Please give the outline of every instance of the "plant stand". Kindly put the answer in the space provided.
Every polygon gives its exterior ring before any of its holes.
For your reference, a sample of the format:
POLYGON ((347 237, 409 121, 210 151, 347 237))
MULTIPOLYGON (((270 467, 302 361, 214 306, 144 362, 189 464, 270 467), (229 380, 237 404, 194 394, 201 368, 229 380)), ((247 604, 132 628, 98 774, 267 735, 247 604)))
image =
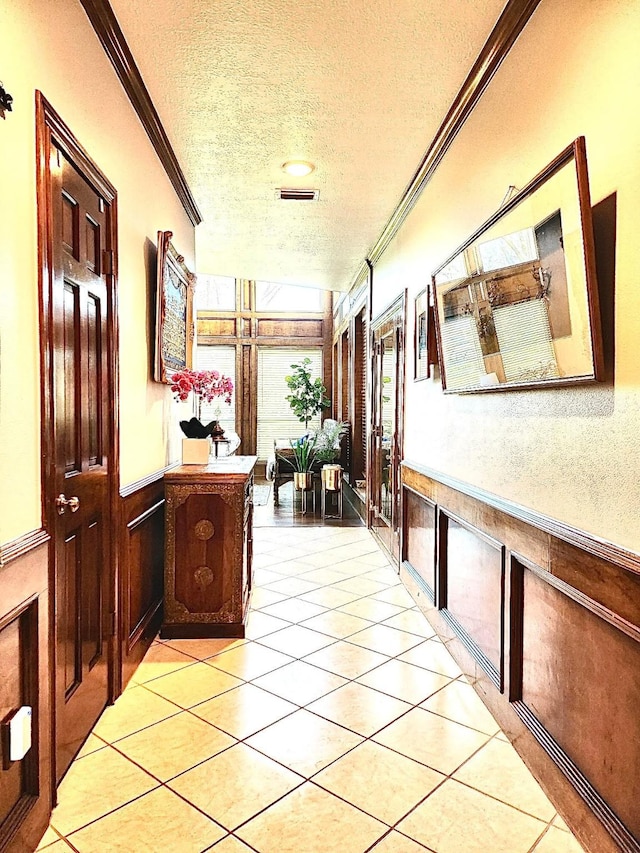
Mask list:
POLYGON ((323 520, 327 519, 341 519, 343 514, 343 492, 342 488, 343 482, 343 472, 340 465, 324 465, 321 471, 321 515, 323 520), (327 511, 327 501, 330 506, 329 511, 327 511))
POLYGON ((316 493, 313 475, 309 481, 310 485, 307 487, 297 488, 294 482, 293 501, 293 512, 296 513, 296 500, 298 493, 300 496, 300 506, 299 513, 303 515, 307 514, 309 507, 309 495, 311 495, 311 509, 314 516, 316 512, 316 493))

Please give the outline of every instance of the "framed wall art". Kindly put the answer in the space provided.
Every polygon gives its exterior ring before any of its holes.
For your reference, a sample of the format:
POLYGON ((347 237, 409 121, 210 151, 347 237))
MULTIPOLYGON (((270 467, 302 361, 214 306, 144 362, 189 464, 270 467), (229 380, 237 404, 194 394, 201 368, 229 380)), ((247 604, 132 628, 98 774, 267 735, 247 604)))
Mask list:
POLYGON ((585 143, 583 136, 575 141, 470 237, 433 275, 432 279, 439 359, 445 392, 472 392, 560 385, 600 380, 604 371, 585 143))
POLYGON ((157 251, 156 316, 154 367, 153 376, 155 381, 167 383, 175 371, 192 367, 192 354, 194 334, 193 307, 193 298, 195 287, 195 275, 189 271, 184 262, 184 257, 177 252, 171 243, 172 231, 159 231, 157 251))
POLYGON ((416 298, 415 303, 415 340, 414 344, 415 360, 415 371, 414 378, 416 381, 428 378, 429 374, 428 339, 428 292, 425 288, 416 298))
POLYGON ((418 294, 415 300, 414 349, 415 361, 414 380, 418 381, 430 377, 430 366, 437 363, 438 359, 434 325, 433 307, 431 303, 429 290, 425 289, 418 294))

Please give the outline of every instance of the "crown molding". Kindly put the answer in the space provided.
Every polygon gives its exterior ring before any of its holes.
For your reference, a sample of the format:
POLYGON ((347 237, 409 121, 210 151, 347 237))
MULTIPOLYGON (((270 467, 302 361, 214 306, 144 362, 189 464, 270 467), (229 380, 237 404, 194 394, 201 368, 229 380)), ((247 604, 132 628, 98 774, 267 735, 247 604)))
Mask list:
POLYGON ((202 217, 148 91, 111 6, 108 0, 80 0, 93 28, 150 140, 191 222, 195 226, 202 222, 202 217))
POLYGON ((498 69, 504 60, 541 0, 508 0, 500 16, 428 148, 416 172, 404 192, 400 201, 355 277, 349 290, 360 280, 367 270, 367 261, 374 265, 378 262, 384 252, 417 202, 422 192, 433 176, 437 168, 498 69))

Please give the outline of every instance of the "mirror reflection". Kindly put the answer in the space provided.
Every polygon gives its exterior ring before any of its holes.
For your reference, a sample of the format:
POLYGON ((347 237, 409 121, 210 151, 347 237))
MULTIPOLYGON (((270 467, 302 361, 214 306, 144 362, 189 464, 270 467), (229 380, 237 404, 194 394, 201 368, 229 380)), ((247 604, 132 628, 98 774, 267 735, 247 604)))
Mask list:
POLYGON ((591 224, 583 140, 578 140, 497 214, 433 275, 443 388, 448 391, 477 391, 598 379, 600 353, 591 224))

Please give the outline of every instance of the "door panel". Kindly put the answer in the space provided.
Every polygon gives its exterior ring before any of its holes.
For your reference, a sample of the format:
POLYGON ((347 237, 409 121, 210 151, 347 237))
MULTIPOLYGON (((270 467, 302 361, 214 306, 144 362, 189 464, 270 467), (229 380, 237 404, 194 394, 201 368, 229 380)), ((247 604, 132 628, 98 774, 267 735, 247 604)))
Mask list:
POLYGON ((110 424, 103 401, 107 395, 107 283, 101 272, 103 251, 107 249, 109 207, 61 151, 57 151, 59 168, 53 177, 54 275, 52 291, 54 348, 53 353, 56 522, 55 539, 56 636, 57 670, 56 705, 57 779, 62 776, 108 701, 109 561, 109 461, 106 454, 110 424))
POLYGON ((64 661, 64 690, 65 696, 69 696, 74 690, 80 679, 77 650, 79 642, 78 630, 79 626, 78 610, 79 604, 79 558, 78 537, 75 533, 67 536, 64 543, 64 569, 58 572, 59 583, 58 587, 57 618, 59 660, 64 661))

